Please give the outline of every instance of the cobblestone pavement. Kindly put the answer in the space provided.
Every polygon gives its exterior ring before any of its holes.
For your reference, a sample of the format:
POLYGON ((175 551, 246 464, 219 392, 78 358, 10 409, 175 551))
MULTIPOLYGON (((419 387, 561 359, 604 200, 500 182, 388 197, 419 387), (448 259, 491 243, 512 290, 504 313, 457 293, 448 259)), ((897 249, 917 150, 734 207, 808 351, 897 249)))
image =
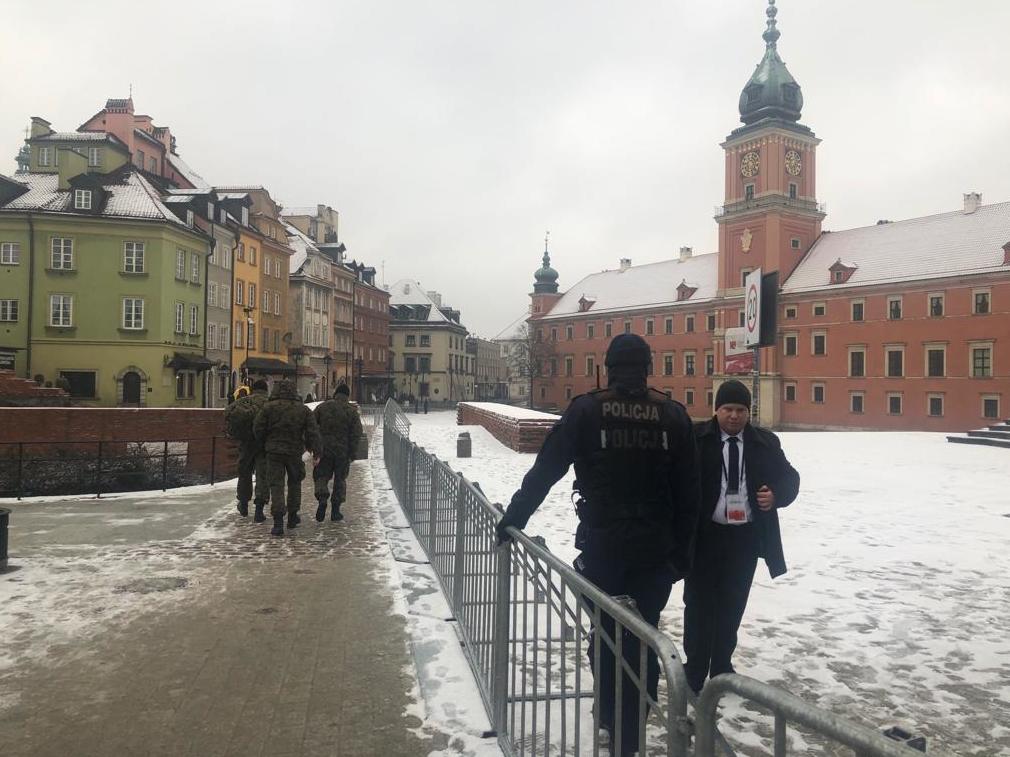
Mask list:
POLYGON ((218 489, 187 503, 122 501, 15 505, 12 521, 12 564, 22 568, 0 577, 0 596, 18 617, 1 616, 8 666, 0 665, 0 753, 14 757, 72 755, 269 755, 273 757, 328 755, 420 755, 445 747, 449 740, 410 714, 416 687, 404 622, 387 587, 385 556, 389 548, 373 507, 367 466, 353 465, 344 522, 315 524, 311 480, 304 482, 302 525, 281 539, 269 537, 269 522, 257 525, 233 512, 233 492, 218 489), (44 574, 59 601, 36 612, 24 597, 47 597, 32 576, 44 574), (63 540, 47 539, 53 515, 59 514, 63 540), (45 618, 57 619, 68 631, 54 638, 45 618), (179 535, 178 518, 191 517, 188 535, 179 535), (67 520, 79 516, 83 529, 67 529, 67 520), (110 529, 100 528, 103 507, 110 529))

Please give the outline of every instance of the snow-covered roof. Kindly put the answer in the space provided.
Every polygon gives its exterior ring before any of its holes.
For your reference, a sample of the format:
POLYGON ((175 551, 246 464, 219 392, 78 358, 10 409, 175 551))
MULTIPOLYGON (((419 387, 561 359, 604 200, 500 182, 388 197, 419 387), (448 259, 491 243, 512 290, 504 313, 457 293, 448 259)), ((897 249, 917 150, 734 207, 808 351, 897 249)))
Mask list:
POLYGON ((718 256, 715 252, 689 257, 630 267, 624 270, 609 270, 587 276, 572 287, 558 300, 543 320, 549 320, 580 315, 580 299, 592 300, 592 305, 585 313, 590 317, 596 314, 625 310, 648 309, 677 303, 677 288, 682 282, 697 290, 683 304, 691 304, 714 298, 717 290, 718 268, 718 256))
POLYGON ((46 135, 42 135, 32 138, 32 142, 43 141, 56 141, 61 142, 65 141, 76 142, 97 142, 110 141, 110 136, 104 132, 54 132, 46 135))
POLYGON ((390 287, 390 306, 415 305, 428 306, 427 322, 443 322, 448 323, 452 321, 443 314, 436 303, 430 298, 424 289, 418 282, 407 279, 401 279, 390 287))
MULTIPOLYGON (((135 218, 165 221, 187 228, 185 223, 169 210, 149 181, 137 171, 132 169, 105 175, 95 175, 109 195, 101 214, 102 217, 135 218)), ((58 190, 58 173, 23 173, 17 175, 17 181, 29 187, 29 191, 0 207, 0 211, 25 211, 30 210, 93 215, 86 212, 75 211, 73 207, 73 189, 58 190)))
POLYGON ((312 239, 307 236, 294 226, 285 222, 282 222, 288 237, 288 245, 292 248, 293 253, 289 259, 289 274, 296 274, 308 258, 308 252, 311 250, 319 251, 312 239))
POLYGON ((492 338, 493 341, 521 340, 525 339, 525 334, 522 327, 526 324, 529 317, 529 313, 525 312, 492 338))
POLYGON ((179 174, 196 187, 196 188, 209 191, 211 188, 209 184, 201 175, 196 172, 178 155, 174 153, 169 153, 166 157, 179 174))
POLYGON ((782 287, 785 294, 824 289, 839 289, 960 275, 1005 271, 1003 246, 1010 242, 1010 201, 982 206, 970 213, 961 210, 926 217, 822 234, 782 287), (844 265, 856 269, 844 284, 830 284, 829 268, 840 259, 844 265))
POLYGON ((316 216, 317 212, 317 207, 293 207, 291 208, 283 208, 280 215, 287 216, 316 216))

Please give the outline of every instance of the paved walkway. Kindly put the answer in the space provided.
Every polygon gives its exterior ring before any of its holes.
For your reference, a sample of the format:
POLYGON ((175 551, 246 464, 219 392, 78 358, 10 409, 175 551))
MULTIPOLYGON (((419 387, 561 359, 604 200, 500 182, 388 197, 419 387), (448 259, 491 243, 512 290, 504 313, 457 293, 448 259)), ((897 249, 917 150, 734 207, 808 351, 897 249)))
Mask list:
POLYGON ((213 493, 152 500, 85 501, 13 505, 11 563, 22 568, 0 577, 0 597, 9 610, 0 620, 8 666, 0 665, 0 753, 14 756, 113 755, 302 755, 421 755, 446 746, 446 735, 428 732, 410 712, 416 687, 404 622, 386 585, 388 544, 363 483, 367 473, 362 464, 352 466, 346 522, 315 524, 309 480, 303 492, 303 524, 281 540, 268 536, 269 523, 254 525, 231 510, 232 493, 219 487, 213 493))

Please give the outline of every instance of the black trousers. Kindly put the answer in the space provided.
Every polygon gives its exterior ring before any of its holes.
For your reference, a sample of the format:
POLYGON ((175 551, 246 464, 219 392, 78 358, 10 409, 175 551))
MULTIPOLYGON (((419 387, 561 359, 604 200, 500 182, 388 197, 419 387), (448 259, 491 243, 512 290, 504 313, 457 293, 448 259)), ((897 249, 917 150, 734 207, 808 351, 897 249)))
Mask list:
POLYGON ((685 669, 689 685, 696 691, 701 689, 707 677, 734 671, 731 660, 737 644, 737 633, 746 607, 758 557, 759 543, 757 527, 754 523, 732 526, 708 521, 699 527, 693 569, 684 586, 684 647, 687 659, 685 669))
MULTIPOLYGON (((615 559, 595 557, 585 552, 575 561, 576 570, 610 596, 628 595, 635 600, 638 610, 646 622, 657 627, 661 611, 667 604, 676 576, 670 567, 661 565, 643 566, 615 559)), ((614 653, 604 638, 614 640, 615 622, 610 615, 602 614, 600 624, 605 635, 600 642, 600 670, 595 669, 595 632, 590 636, 587 654, 600 688, 599 719, 601 726, 611 730, 615 727, 616 683, 616 662, 614 653)), ((621 709, 622 753, 629 754, 638 749, 639 690, 626 672, 622 684, 622 705, 621 709)), ((631 671, 639 671, 640 651, 637 638, 625 633, 622 643, 623 656, 631 671)), ((647 660, 647 685, 649 694, 656 699, 659 668, 655 654, 650 651, 647 660)))

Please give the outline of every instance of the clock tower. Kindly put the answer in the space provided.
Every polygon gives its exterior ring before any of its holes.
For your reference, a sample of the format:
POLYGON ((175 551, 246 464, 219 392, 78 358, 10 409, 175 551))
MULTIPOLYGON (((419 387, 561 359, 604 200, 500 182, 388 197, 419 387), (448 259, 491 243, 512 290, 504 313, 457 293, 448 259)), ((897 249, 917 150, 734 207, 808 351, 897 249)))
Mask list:
POLYGON ((808 127, 799 123, 803 101, 801 89, 779 56, 776 0, 768 0, 767 27, 763 34, 766 47, 764 56, 741 93, 739 107, 742 126, 734 130, 721 145, 725 151, 725 204, 718 209, 716 219, 719 226, 719 293, 731 297, 740 293, 746 273, 759 267, 765 272, 780 271, 780 282, 786 279, 819 235, 825 212, 816 199, 816 148, 820 141, 808 127))

